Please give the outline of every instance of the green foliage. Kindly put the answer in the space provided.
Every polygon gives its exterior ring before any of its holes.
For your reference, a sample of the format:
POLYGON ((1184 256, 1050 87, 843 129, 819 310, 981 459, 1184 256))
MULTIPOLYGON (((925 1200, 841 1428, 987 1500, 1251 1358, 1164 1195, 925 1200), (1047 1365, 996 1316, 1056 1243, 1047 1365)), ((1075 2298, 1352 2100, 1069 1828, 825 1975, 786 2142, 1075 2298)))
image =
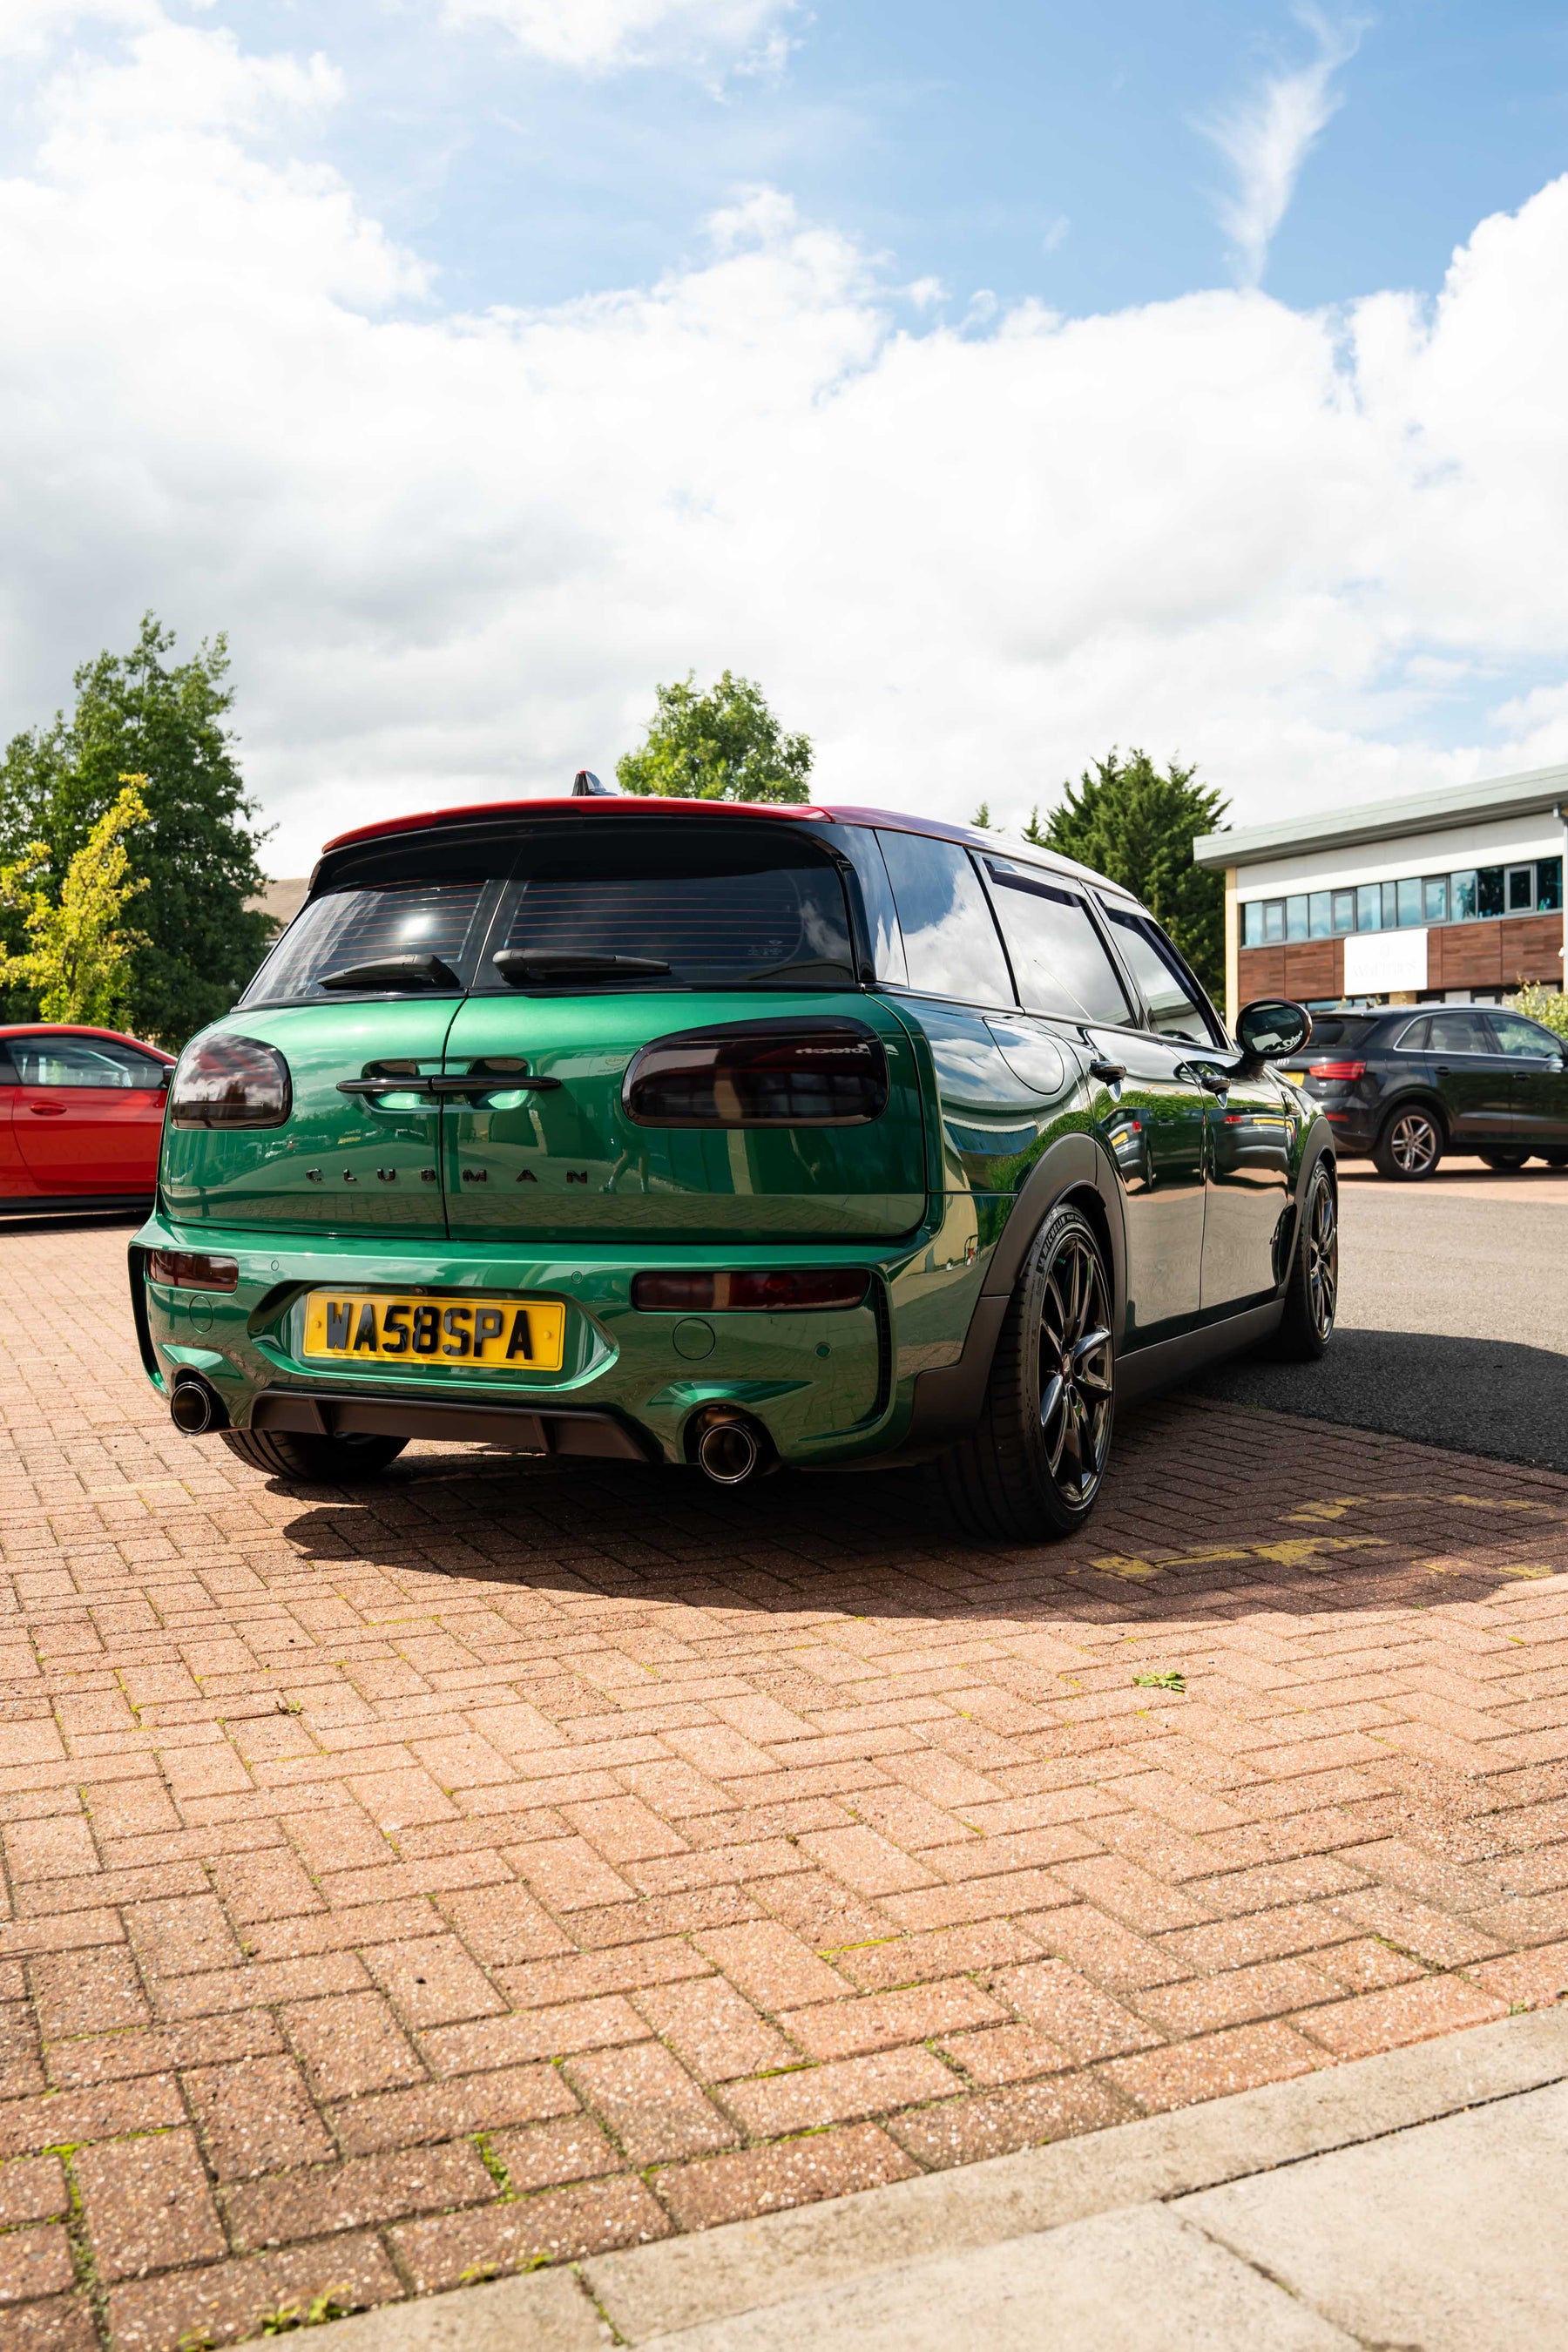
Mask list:
POLYGON ((47 1021, 117 1027, 129 1017, 127 995, 132 954, 144 942, 140 933, 119 929, 119 918, 130 898, 147 888, 145 878, 132 874, 124 836, 131 828, 146 824, 149 813, 140 788, 147 779, 136 774, 121 779, 121 790, 66 867, 57 903, 39 884, 51 861, 47 843, 30 843, 20 859, 0 866, 0 903, 19 915, 28 945, 18 953, 0 952, 0 985, 19 984, 36 993, 41 1016, 47 1021))
POLYGON ((1510 1008, 1534 1020, 1563 1037, 1568 1039, 1568 992, 1555 992, 1541 983, 1528 983, 1507 1000, 1510 1008))
POLYGON ((690 673, 683 682, 655 687, 657 712, 642 747, 617 761, 617 779, 626 793, 730 801, 801 803, 805 802, 814 751, 806 735, 784 733, 758 685, 726 669, 711 690, 699 694, 690 673))
POLYGON ((1179 946, 1212 995, 1224 994, 1224 877, 1196 867, 1192 854, 1194 836, 1216 830, 1228 804, 1221 796, 1193 782, 1196 769, 1173 762, 1163 773, 1138 749, 1123 759, 1114 750, 1084 773, 1077 788, 1068 782, 1062 803, 1051 812, 1042 830, 1037 810, 1024 837, 1071 857, 1126 887, 1152 911, 1179 946))
POLYGON ((992 822, 988 801, 983 800, 979 804, 970 821, 974 829, 990 829, 992 822))
POLYGON ((1132 1683, 1136 1686, 1168 1690, 1184 1694, 1186 1686, 1184 1674, 1178 1670, 1134 1674, 1132 1683))
MULTIPOLYGON (((130 955, 124 984, 125 1024, 174 1046, 229 1007, 251 975, 274 930, 268 918, 246 907, 263 887, 256 831, 226 720, 233 701, 226 640, 220 635, 180 665, 166 661, 174 637, 148 614, 129 655, 101 654, 75 673, 76 707, 48 725, 16 737, 0 763, 0 862, 16 863, 42 845, 32 885, 62 904, 66 874, 115 802, 126 772, 142 775, 146 814, 129 846, 140 884, 136 914, 142 940, 130 955)), ((29 1018, 42 1010, 37 987, 13 975, 0 1000, 0 1018, 29 1018)), ((24 951, 23 919, 10 915, 0 946, 24 951)))

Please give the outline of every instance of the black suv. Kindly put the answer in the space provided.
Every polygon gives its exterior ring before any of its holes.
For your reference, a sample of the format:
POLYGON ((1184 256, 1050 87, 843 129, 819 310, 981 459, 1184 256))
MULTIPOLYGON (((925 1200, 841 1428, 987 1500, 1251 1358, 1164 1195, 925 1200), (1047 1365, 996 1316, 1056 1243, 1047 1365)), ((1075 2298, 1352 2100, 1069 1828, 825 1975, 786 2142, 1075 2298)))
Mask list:
POLYGON ((1399 1181, 1430 1177, 1446 1150, 1475 1154, 1495 1169, 1517 1169, 1533 1155, 1556 1167, 1568 1166, 1568 1042, 1516 1012, 1474 1006, 1403 1007, 1374 1012, 1327 1013, 1315 1017, 1310 1049, 1287 1073, 1327 1115, 1341 1157, 1372 1156, 1382 1176, 1399 1181))

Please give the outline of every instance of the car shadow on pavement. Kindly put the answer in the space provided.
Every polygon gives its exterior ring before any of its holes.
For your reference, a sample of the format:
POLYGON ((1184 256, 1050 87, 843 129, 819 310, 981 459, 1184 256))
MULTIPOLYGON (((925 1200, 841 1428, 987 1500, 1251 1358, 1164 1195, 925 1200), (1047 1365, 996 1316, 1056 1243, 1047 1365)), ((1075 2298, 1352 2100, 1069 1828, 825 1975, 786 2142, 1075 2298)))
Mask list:
POLYGON ((1321 1363, 1286 1364, 1256 1354, 1232 1360, 1191 1383, 1192 1392, 1239 1405, 1286 1412, 1403 1437, 1424 1444, 1568 1472, 1568 1354, 1506 1340, 1426 1333, 1341 1328, 1321 1363))
POLYGON ((921 1470, 830 1475, 782 1472, 738 1493, 710 1487, 698 1473, 600 1465, 588 1468, 426 1449, 405 1457, 374 1488, 331 1492, 273 1485, 302 1506, 281 1532, 314 1561, 434 1575, 444 1580, 781 1614, 814 1612, 889 1618, 1148 1620, 1231 1618, 1240 1610, 1390 1610, 1469 1599, 1568 1567, 1568 1513, 1555 1496, 1520 1501, 1496 1473, 1458 1478, 1422 1461, 1347 1460, 1342 1437, 1294 1432, 1277 1444, 1265 1412, 1244 1423, 1197 1403, 1164 1398, 1127 1415, 1102 1505, 1083 1532, 1057 1544, 1015 1545, 973 1537, 957 1527, 921 1470))

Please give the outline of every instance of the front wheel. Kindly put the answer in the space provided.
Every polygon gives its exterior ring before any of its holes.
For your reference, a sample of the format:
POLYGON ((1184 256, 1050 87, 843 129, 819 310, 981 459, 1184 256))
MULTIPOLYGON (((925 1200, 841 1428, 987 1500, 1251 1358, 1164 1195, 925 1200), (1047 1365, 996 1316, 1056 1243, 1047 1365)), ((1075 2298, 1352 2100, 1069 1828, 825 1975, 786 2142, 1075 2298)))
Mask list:
POLYGON ((1110 1286, 1099 1240, 1085 1217, 1069 1204, 1053 1212, 1042 1227, 1015 1288, 996 1349, 982 1411, 974 1429, 938 1464, 941 1485, 952 1512, 970 1532, 1007 1540, 1032 1541, 1070 1534, 1086 1521, 1098 1497, 1110 1451, 1114 1407, 1114 1353, 1110 1286))
POLYGON ((1386 1179, 1402 1181, 1420 1181, 1434 1174, 1442 1155, 1446 1139, 1436 1114, 1420 1105, 1396 1111, 1380 1133, 1372 1155, 1379 1173, 1386 1179))
POLYGON ((1320 1160, 1310 1180, 1286 1285, 1284 1313, 1276 1335, 1275 1352, 1291 1360, 1317 1360, 1324 1354, 1334 1328, 1339 1270, 1339 1237, 1336 1189, 1327 1165, 1320 1160))
POLYGON ((242 1460, 271 1475, 308 1484, 346 1484, 379 1476, 403 1451, 408 1440, 398 1437, 363 1433, 334 1436, 304 1433, 226 1430, 221 1433, 224 1444, 242 1460))

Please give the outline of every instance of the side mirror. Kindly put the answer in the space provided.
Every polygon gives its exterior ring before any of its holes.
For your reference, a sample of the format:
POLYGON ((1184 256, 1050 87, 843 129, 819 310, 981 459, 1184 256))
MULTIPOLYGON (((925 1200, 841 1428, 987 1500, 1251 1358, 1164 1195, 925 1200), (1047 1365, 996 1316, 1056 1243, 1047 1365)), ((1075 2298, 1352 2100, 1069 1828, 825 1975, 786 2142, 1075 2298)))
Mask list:
POLYGON ((1258 1063, 1288 1057, 1303 1050, 1312 1036, 1311 1017, 1301 1004, 1284 1000, 1258 1000, 1244 1006, 1237 1018, 1236 1031, 1237 1042, 1247 1059, 1258 1063))

